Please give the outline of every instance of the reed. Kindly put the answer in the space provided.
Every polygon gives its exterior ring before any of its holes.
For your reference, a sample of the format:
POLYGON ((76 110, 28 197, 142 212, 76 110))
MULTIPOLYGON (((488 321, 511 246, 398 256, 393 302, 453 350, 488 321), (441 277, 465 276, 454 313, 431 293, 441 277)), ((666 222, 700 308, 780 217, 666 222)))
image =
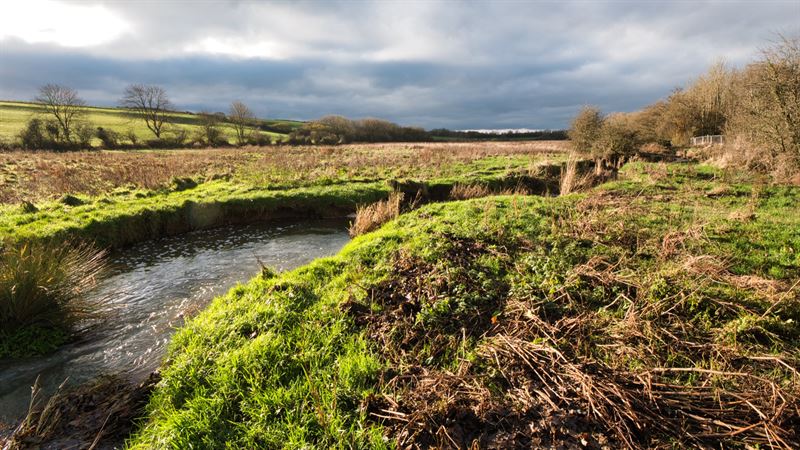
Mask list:
POLYGON ((392 192, 387 199, 363 206, 357 208, 355 219, 351 224, 349 228, 349 232, 352 237, 358 236, 374 230, 389 221, 397 217, 401 212, 401 206, 404 195, 399 192, 392 192))
MULTIPOLYGON (((5 244, 0 249, 0 341, 13 341, 22 334, 29 337, 64 336, 86 321, 97 317, 102 306, 99 301, 88 299, 85 294, 93 287, 106 269, 104 252, 86 244, 75 245, 33 244, 5 244), (39 330, 31 334, 32 329, 39 330)), ((20 348, 11 348, 7 345, 0 345, 0 357, 4 353, 19 354, 20 348)), ((33 348, 49 347, 31 342, 33 348)))

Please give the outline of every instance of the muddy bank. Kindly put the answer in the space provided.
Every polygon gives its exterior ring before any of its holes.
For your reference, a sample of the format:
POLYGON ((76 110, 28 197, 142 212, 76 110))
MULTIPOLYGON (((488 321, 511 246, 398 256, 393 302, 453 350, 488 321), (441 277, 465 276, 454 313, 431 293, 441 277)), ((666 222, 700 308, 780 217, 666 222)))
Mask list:
POLYGON ((123 375, 107 375, 83 386, 65 389, 48 398, 41 395, 38 387, 34 385, 32 403, 27 415, 3 444, 3 450, 11 450, 35 448, 46 450, 112 449, 122 447, 126 438, 135 428, 137 419, 143 417, 150 393, 161 378, 159 372, 153 372, 143 381, 138 383, 123 375))

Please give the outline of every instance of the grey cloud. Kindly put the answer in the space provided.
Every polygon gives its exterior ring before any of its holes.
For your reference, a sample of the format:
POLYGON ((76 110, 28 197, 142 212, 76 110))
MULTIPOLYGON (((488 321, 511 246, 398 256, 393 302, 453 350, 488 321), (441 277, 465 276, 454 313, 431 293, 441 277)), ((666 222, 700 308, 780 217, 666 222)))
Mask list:
POLYGON ((407 124, 451 128, 564 127, 581 104, 597 104, 605 111, 632 111, 668 94, 671 89, 699 75, 712 62, 722 57, 735 66, 747 63, 775 32, 800 33, 800 1, 761 2, 488 2, 329 2, 265 3, 251 1, 179 3, 108 2, 104 5, 132 25, 131 32, 103 45, 68 50, 53 44, 29 44, 14 38, 0 41, 0 98, 31 99, 38 85, 56 81, 76 87, 91 103, 114 104, 125 84, 137 82, 162 84, 182 109, 224 110, 231 99, 247 100, 260 115, 304 119, 335 113, 354 117, 377 116, 407 124), (235 54, 238 47, 258 44, 253 53, 268 49, 273 53, 250 58, 235 54), (221 48, 202 50, 211 38, 221 48))

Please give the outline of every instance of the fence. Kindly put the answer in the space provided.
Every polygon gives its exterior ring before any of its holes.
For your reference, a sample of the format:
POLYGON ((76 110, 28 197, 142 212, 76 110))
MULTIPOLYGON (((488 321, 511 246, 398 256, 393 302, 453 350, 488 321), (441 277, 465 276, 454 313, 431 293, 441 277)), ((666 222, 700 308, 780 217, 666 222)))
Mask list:
POLYGON ((710 145, 715 144, 724 144, 725 140, 723 135, 703 135, 705 136, 691 137, 691 145, 694 146, 710 145))

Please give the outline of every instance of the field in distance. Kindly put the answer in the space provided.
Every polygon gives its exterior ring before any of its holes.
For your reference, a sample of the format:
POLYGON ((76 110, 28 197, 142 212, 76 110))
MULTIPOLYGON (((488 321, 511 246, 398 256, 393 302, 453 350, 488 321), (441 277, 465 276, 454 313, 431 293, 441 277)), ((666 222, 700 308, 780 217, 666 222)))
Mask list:
POLYGON ((224 177, 234 182, 257 186, 292 187, 341 182, 374 180, 390 178, 425 178, 460 175, 469 172, 476 176, 504 168, 521 168, 541 160, 566 158, 568 141, 528 141, 520 142, 352 144, 340 146, 249 147, 208 150, 83 151, 79 152, 21 151, 0 154, 0 204, 17 204, 22 201, 38 202, 54 199, 64 194, 101 195, 120 187, 151 190, 167 187, 177 178, 190 178, 199 182, 206 179, 224 177))
MULTIPOLYGON (((132 111, 122 108, 104 108, 87 106, 85 118, 94 127, 101 127, 115 131, 124 135, 132 131, 140 141, 146 141, 154 138, 153 134, 137 116, 132 111)), ((48 118, 52 117, 42 114, 41 106, 34 103, 10 101, 0 101, 0 141, 10 142, 14 140, 24 128, 27 122, 34 117, 48 118)), ((258 132, 265 136, 269 136, 272 140, 281 139, 292 130, 301 126, 303 122, 288 120, 264 120, 258 119, 259 128, 258 132)), ((181 128, 186 130, 191 135, 200 131, 201 115, 184 112, 169 112, 168 121, 172 123, 173 130, 181 128)), ((232 143, 235 138, 235 130, 230 122, 221 122, 220 126, 226 138, 232 143)), ((94 138, 93 145, 99 145, 99 140, 94 138)))

